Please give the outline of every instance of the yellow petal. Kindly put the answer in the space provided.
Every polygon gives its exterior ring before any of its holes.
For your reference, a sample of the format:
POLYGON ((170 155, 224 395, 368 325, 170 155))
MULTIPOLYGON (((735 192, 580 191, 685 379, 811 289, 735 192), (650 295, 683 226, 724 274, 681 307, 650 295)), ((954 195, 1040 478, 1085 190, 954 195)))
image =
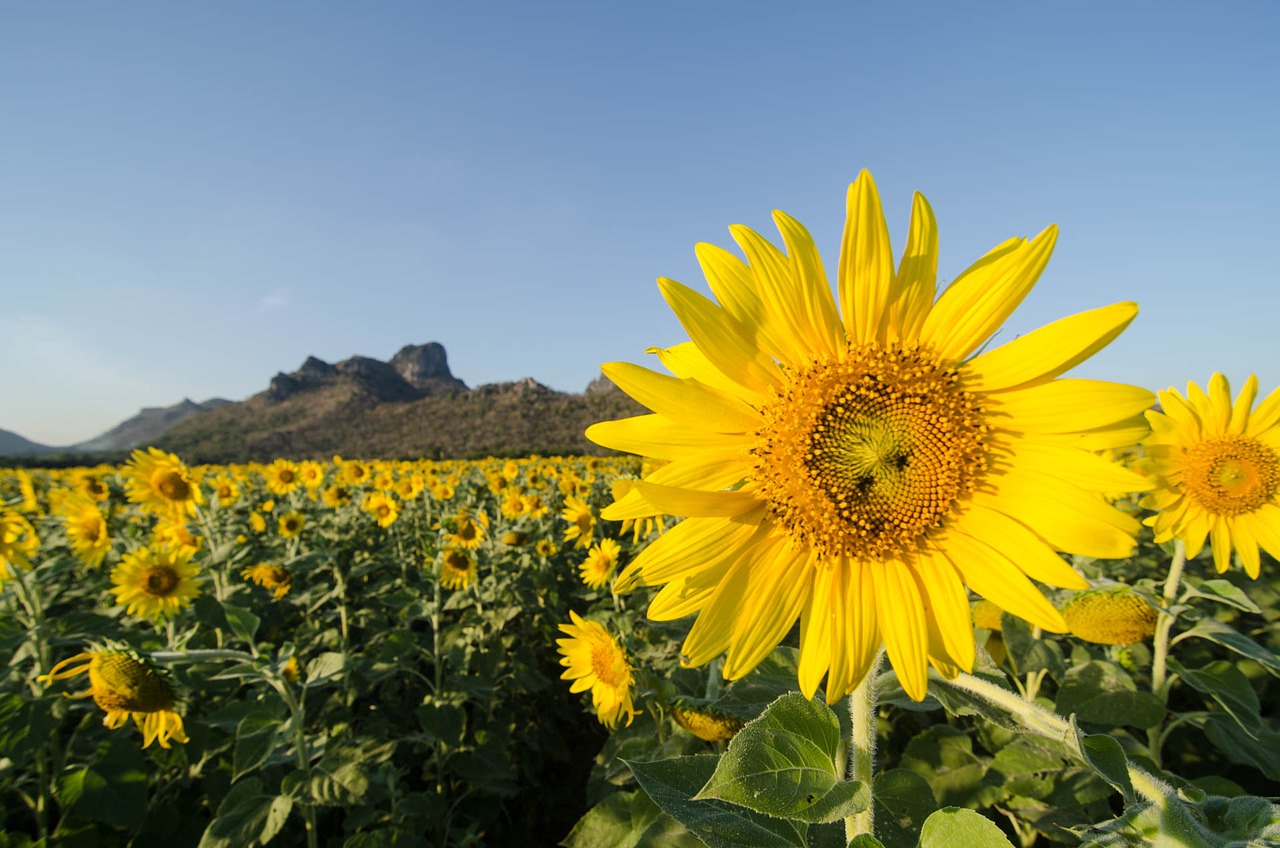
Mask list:
POLYGON ((1248 426, 1246 434, 1255 437, 1276 425, 1280 420, 1280 387, 1270 393, 1257 407, 1249 417, 1248 426))
POLYGON ((1039 535, 1055 549, 1099 558, 1127 559, 1134 552, 1138 522, 1109 505, 1096 496, 1038 474, 1010 475, 997 478, 998 492, 979 490, 970 497, 973 503, 983 505, 1016 519, 1039 535))
POLYGON ((822 261, 811 236, 804 225, 782 212, 775 210, 773 217, 786 246, 794 278, 798 281, 804 305, 804 320, 809 332, 812 349, 820 356, 834 358, 844 347, 844 332, 822 261))
MULTIPOLYGON (((1237 521, 1244 518, 1250 534, 1273 558, 1280 559, 1280 508, 1273 503, 1263 506, 1254 512, 1243 515, 1237 517, 1237 521)), ((1256 573, 1249 576, 1256 578, 1256 573)))
POLYGON ((760 425, 760 417, 751 407, 725 392, 695 381, 666 376, 624 361, 602 364, 603 373, 622 390, 641 404, 657 413, 689 426, 720 433, 751 433, 760 425))
POLYGON ((933 211, 924 196, 917 192, 914 196, 908 239, 899 268, 896 280, 897 293, 890 308, 890 332, 900 338, 915 338, 919 335, 936 296, 936 277, 938 257, 938 240, 936 220, 933 211))
POLYGON ((663 366, 672 374, 680 378, 694 380, 725 392, 749 404, 755 405, 759 399, 758 393, 748 389, 728 377, 714 365, 700 349, 692 342, 682 342, 667 348, 653 346, 646 348, 645 353, 657 356, 663 366))
POLYGON ((966 585, 982 597, 993 602, 1002 609, 1052 632, 1066 632, 1067 628, 1059 612, 1015 565, 1000 552, 983 542, 959 533, 949 533, 939 540, 941 549, 960 573, 966 585))
POLYGON ((613 589, 618 593, 628 591, 638 585, 660 585, 702 570, 747 542, 756 530, 756 525, 737 519, 702 519, 692 518, 681 522, 661 535, 644 549, 620 574, 613 589))
POLYGON ((779 381, 776 365, 741 328, 740 323, 725 311, 695 291, 672 280, 660 278, 658 282, 662 294, 693 342, 711 364, 731 380, 758 396, 779 381))
POLYGON ((741 515, 759 506, 761 502, 753 493, 741 491, 708 492, 668 486, 657 485, 639 480, 634 487, 648 504, 643 507, 624 509, 621 501, 603 509, 600 517, 613 521, 647 517, 659 513, 684 517, 731 517, 741 515))
POLYGON ((1231 420, 1232 405, 1229 384, 1225 376, 1215 371, 1210 380, 1209 385, 1210 392, 1209 407, 1212 417, 1211 422, 1214 432, 1225 433, 1231 420))
POLYGON ((1257 395, 1258 389, 1258 383, 1256 375, 1250 375, 1232 407, 1228 428, 1228 433, 1241 434, 1245 433, 1249 421, 1250 411, 1257 395))
POLYGON ((1107 345, 1125 329, 1137 314, 1138 308, 1135 303, 1124 302, 1076 314, 1048 324, 978 356, 965 364, 963 371, 973 377, 973 390, 995 392, 1058 376, 1079 364, 1107 345))
POLYGON ((722 434, 691 428, 662 415, 650 414, 593 424, 585 430, 587 438, 603 447, 660 459, 673 460, 706 451, 730 448, 749 449, 757 440, 752 434, 722 434))
POLYGON ((1019 468, 1059 478, 1085 490, 1104 493, 1135 492, 1151 491, 1156 486, 1154 481, 1098 455, 1081 449, 1020 440, 1012 446, 1012 464, 1019 468))
POLYGON ((1056 227, 1051 226, 1029 243, 1023 244, 1021 240, 1011 240, 998 247, 961 275, 945 290, 929 314, 921 331, 921 340, 933 345, 935 352, 944 360, 964 360, 997 330, 1031 290, 1046 265, 1056 240, 1056 227))
POLYGON ((888 308, 893 287, 893 257, 888 230, 875 183, 869 172, 863 170, 849 188, 847 199, 847 214, 838 274, 839 295, 845 332, 851 342, 864 344, 879 340, 888 316, 888 308))
POLYGON ((1089 588, 1089 583, 1066 562, 1039 536, 1024 524, 1000 511, 975 503, 968 503, 952 524, 956 531, 968 536, 983 540, 998 550, 1032 579, 1057 587, 1082 590, 1089 588))
POLYGON ((1140 387, 1102 381, 1068 378, 1061 379, 988 396, 994 424, 1015 432, 1038 433, 1066 433, 1104 427, 1137 415, 1152 405, 1154 398, 1150 392, 1140 387))
POLYGON ((751 567, 745 591, 738 603, 739 614, 736 618, 723 672, 726 679, 738 679, 752 670, 777 647, 795 623, 810 592, 813 570, 808 552, 795 550, 783 536, 759 546, 755 563, 751 567))
POLYGON ((781 358, 784 348, 772 334, 769 326, 764 303, 756 287, 755 277, 749 266, 736 256, 720 247, 706 243, 699 243, 695 248, 696 255, 713 293, 722 306, 753 336, 758 346, 774 358, 781 358))
POLYGON ((798 677, 799 688, 806 698, 812 699, 817 689, 832 663, 833 635, 838 615, 834 598, 840 594, 845 570, 837 563, 827 563, 816 564, 811 590, 801 611, 800 628, 800 651, 798 677))
POLYGON ((807 324, 805 299, 788 257, 756 232, 742 225, 732 225, 729 231, 748 259, 763 306, 763 314, 758 318, 768 326, 768 334, 781 348, 779 359, 785 364, 794 366, 812 360, 816 350, 807 324))
POLYGON ((730 564, 696 619, 682 647, 681 664, 694 668, 704 664, 727 650, 733 635, 733 627, 744 596, 748 589, 751 567, 758 559, 760 546, 738 552, 730 564))
POLYGON ((914 559, 913 566, 921 589, 929 631, 930 655, 948 659, 965 671, 971 671, 975 658, 973 626, 971 611, 966 590, 952 564, 940 553, 930 550, 921 553, 914 559))
POLYGON ((887 653, 903 689, 913 700, 922 701, 927 692, 927 662, 928 632, 920 591, 910 568, 900 561, 868 563, 875 582, 875 603, 882 630, 887 653))

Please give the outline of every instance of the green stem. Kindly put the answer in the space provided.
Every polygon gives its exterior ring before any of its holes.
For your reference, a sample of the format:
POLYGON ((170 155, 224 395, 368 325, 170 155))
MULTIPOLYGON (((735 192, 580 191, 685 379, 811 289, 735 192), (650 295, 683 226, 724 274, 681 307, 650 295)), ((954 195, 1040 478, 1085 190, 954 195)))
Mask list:
MULTIPOLYGON (((1158 614, 1153 644, 1152 690, 1166 705, 1171 684, 1167 674, 1167 664, 1171 630, 1177 616, 1166 611, 1176 603, 1186 559, 1186 550, 1183 541, 1179 539, 1175 544, 1175 549, 1162 596, 1163 607, 1158 614)), ((1161 765, 1163 739, 1161 726, 1148 729, 1148 748, 1151 759, 1157 765, 1161 765)))
MULTIPOLYGON (((295 695, 287 682, 272 673, 267 679, 281 695, 290 710, 294 729, 295 757, 299 769, 305 772, 309 770, 309 759, 305 728, 305 712, 302 704, 295 695)), ((315 808, 307 803, 303 808, 308 848, 318 848, 318 837, 315 808)))
MULTIPOLYGON (((870 790, 873 784, 876 742, 876 728, 878 711, 877 692, 877 678, 883 655, 883 649, 876 656, 862 681, 849 697, 849 709, 852 729, 849 752, 849 777, 864 784, 870 790)), ((874 803, 869 799, 866 809, 844 819, 846 840, 851 840, 860 835, 874 835, 874 803)))

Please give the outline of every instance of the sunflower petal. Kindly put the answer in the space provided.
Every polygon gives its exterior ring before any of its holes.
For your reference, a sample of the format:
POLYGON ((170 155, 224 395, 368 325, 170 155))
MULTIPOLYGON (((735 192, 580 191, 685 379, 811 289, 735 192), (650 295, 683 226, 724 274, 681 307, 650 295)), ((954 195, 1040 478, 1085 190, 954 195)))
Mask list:
POLYGON ((900 264, 896 280, 897 293, 890 308, 890 338, 916 338, 919 334, 935 299, 938 255, 938 240, 936 220, 932 209, 923 195, 917 192, 914 196, 908 239, 900 264))
POLYGON ((756 397, 778 382, 777 368, 773 361, 765 355, 731 315, 694 290, 666 278, 659 278, 659 286, 663 296, 695 345, 715 368, 756 397))
POLYGON ((915 701, 923 700, 927 691, 927 668, 928 631, 920 590, 910 568, 900 562, 888 561, 868 563, 875 585, 875 599, 878 617, 881 623, 887 653, 903 689, 915 701))
POLYGON ((615 362, 603 364, 601 371, 623 391, 644 406, 673 420, 699 429, 728 434, 753 432, 761 421, 753 408, 727 393, 695 381, 666 376, 631 363, 615 362))
POLYGON ((894 277, 893 258, 887 225, 875 183, 869 172, 863 170, 849 188, 847 199, 847 214, 838 273, 839 295, 846 335, 853 343, 866 344, 880 339, 887 318, 894 277))
POLYGON ((649 414, 629 418, 595 423, 586 429, 586 436, 593 442, 607 448, 659 459, 673 460, 706 451, 732 448, 747 449, 756 442, 756 436, 749 434, 722 434, 691 428, 662 415, 649 414))

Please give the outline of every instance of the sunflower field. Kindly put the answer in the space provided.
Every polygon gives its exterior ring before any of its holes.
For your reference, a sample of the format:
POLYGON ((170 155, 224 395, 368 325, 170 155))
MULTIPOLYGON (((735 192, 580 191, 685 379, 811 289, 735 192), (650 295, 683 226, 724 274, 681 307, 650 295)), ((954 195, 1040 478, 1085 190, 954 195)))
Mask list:
POLYGON ((587 437, 628 457, 453 461, 314 460, 196 467, 153 447, 120 465, 64 470, 0 468, 0 638, 9 658, 0 681, 0 846, 454 846, 908 848, 1083 846, 1090 848, 1280 848, 1280 389, 1261 399, 1252 376, 1235 392, 1220 373, 1182 393, 1061 376, 1119 336, 1138 311, 1122 302, 1064 318, 996 346, 991 340, 1047 266, 1058 231, 1004 241, 937 292, 937 226, 927 200, 916 195, 906 248, 895 266, 876 186, 866 171, 848 189, 848 215, 834 290, 805 227, 775 212, 785 251, 745 227, 730 228, 746 260, 707 244, 697 248, 714 300, 669 279, 658 285, 691 340, 654 352, 668 373, 612 362, 604 374, 652 413, 593 425, 587 437))

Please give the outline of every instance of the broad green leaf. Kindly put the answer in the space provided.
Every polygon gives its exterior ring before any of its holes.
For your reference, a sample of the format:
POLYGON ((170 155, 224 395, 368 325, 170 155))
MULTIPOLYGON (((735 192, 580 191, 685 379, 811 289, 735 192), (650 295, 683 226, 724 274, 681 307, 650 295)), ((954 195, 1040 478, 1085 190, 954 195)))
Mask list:
POLYGON ((1226 624, 1210 618, 1203 618, 1191 628, 1181 633, 1172 640, 1171 644, 1176 644, 1184 639, 1194 637, 1208 640, 1257 662, 1274 676, 1280 677, 1280 658, 1248 637, 1226 624))
POLYGON ((1280 734, 1265 728, 1255 736, 1249 735, 1231 718, 1224 714, 1215 713, 1208 716, 1205 725, 1205 733, 1211 743, 1232 761, 1254 767, 1272 780, 1280 780, 1280 734))
POLYGON ((261 621, 259 617, 246 608, 223 601, 222 606, 228 625, 234 634, 248 643, 252 644, 261 621))
POLYGON ((672 818, 663 813, 644 792, 618 792, 609 796, 589 810, 574 826, 569 835, 559 843, 564 848, 642 848, 646 846, 661 845, 665 848, 702 848, 703 844, 672 818))
POLYGON ((1001 788, 986 781, 988 761, 974 753, 972 739, 967 732, 947 725, 935 725, 912 739, 905 748, 901 761, 902 766, 915 772, 927 780, 937 801, 942 805, 973 807, 994 803, 1002 794, 1001 788))
POLYGON ((856 837, 848 843, 847 848, 887 848, 884 844, 874 836, 867 834, 863 834, 856 837))
POLYGON ((1002 616, 1002 637, 1008 653, 1019 676, 1046 669, 1055 680, 1061 680, 1066 672, 1066 666, 1058 640, 1035 637, 1030 626, 1025 620, 1006 612, 1002 616))
POLYGON ((897 767, 875 777, 873 797, 875 806, 875 830, 886 848, 915 848, 924 822, 938 808, 933 791, 928 782, 916 772, 897 767))
POLYGON ((104 764, 97 764, 99 768, 81 767, 63 774, 57 781, 57 795, 59 804, 83 819, 117 826, 134 828, 140 825, 145 812, 147 793, 147 774, 139 769, 119 772, 107 772, 104 764))
POLYGON ((271 714, 253 714, 242 719, 237 727, 233 757, 233 780, 237 780, 242 776, 255 769, 267 760, 275 749, 280 722, 271 714))
POLYGON ((835 760, 840 738, 839 722, 829 708, 793 692, 776 699, 762 715, 745 725, 729 744, 714 773, 695 799, 719 799, 768 815, 816 823, 836 821, 867 807, 867 790, 855 781, 843 781, 835 760))
POLYGON ((693 800, 693 796, 704 786, 714 773, 717 758, 708 754, 653 762, 627 762, 641 787, 663 811, 681 823, 710 848, 740 848, 746 844, 757 848, 807 848, 807 825, 801 822, 772 818, 738 806, 715 800, 693 800))
POLYGON ((275 797, 265 794, 262 782, 256 777, 249 777, 234 785, 222 801, 214 818, 205 831, 199 844, 199 848, 243 848, 262 844, 262 837, 269 827, 274 826, 273 837, 280 827, 271 821, 280 814, 275 797))
POLYGON ((1072 716, 1071 725, 1080 756, 1089 767, 1100 777, 1123 794, 1126 804, 1133 804, 1136 800, 1129 772, 1128 760, 1120 744, 1115 738, 1102 734, 1084 735, 1072 716))
POLYGON ((1057 711, 1064 716, 1074 713, 1080 721, 1109 726, 1129 726, 1146 729, 1157 726, 1165 719, 1165 704, 1151 692, 1138 691, 1129 675, 1116 665, 1102 661, 1093 661, 1070 668, 1058 693, 1056 705, 1057 711))
POLYGON ((283 827, 293 807, 293 799, 286 795, 279 795, 273 799, 267 813, 259 839, 264 846, 278 834, 283 827))
POLYGON ((1225 604, 1247 612, 1258 614, 1263 612, 1257 605, 1244 591, 1227 580, 1216 578, 1203 581, 1197 586, 1185 585, 1182 600, 1193 598, 1202 598, 1225 604))
POLYGON ((1257 739, 1266 729, 1259 715, 1260 705, 1256 693, 1248 680, 1232 663, 1222 660, 1213 662, 1199 669, 1187 669, 1171 657, 1168 661, 1169 670, 1179 675, 1183 682, 1212 699, 1226 712, 1248 736, 1257 739))
POLYGON ((312 659, 307 666, 306 685, 311 686, 330 680, 340 675, 345 666, 345 658, 342 653, 334 652, 325 652, 312 659))
POLYGON ((999 848, 1012 848, 1012 845, 998 827, 990 820, 971 810, 950 807, 946 807, 930 815, 922 829, 919 848, 999 848))

